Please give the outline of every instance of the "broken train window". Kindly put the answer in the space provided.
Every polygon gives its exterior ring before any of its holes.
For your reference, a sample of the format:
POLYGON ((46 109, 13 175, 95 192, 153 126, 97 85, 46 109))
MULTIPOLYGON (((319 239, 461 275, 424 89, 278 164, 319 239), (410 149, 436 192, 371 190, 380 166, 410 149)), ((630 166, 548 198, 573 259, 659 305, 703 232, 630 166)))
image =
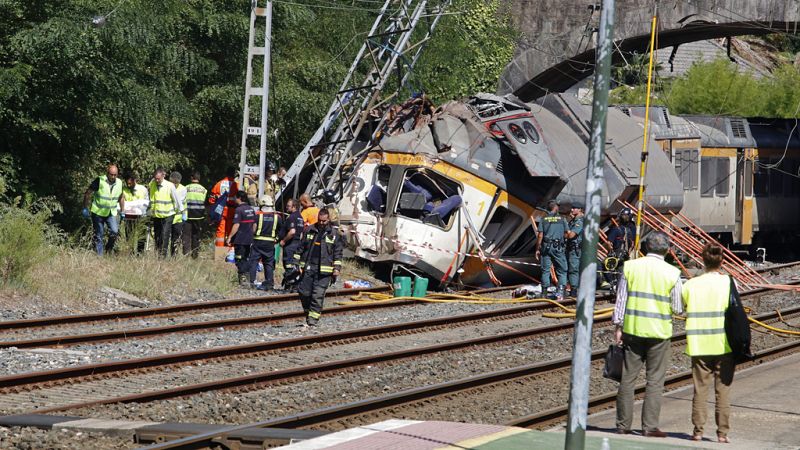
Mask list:
POLYGON ((492 216, 483 233, 485 238, 484 249, 488 252, 493 252, 498 249, 503 247, 508 239, 519 226, 522 222, 522 217, 510 211, 506 208, 502 206, 498 206, 492 216))
POLYGON ((386 210, 387 192, 387 187, 389 183, 389 179, 391 174, 391 168, 387 165, 379 165, 375 172, 375 177, 373 185, 370 189, 366 196, 367 210, 374 213, 381 215, 385 214, 386 210))
POLYGON ((462 202, 459 185, 453 181, 433 171, 423 168, 414 168, 406 171, 404 175, 396 211, 398 215, 421 220, 425 223, 442 228, 449 228, 451 222, 462 202))

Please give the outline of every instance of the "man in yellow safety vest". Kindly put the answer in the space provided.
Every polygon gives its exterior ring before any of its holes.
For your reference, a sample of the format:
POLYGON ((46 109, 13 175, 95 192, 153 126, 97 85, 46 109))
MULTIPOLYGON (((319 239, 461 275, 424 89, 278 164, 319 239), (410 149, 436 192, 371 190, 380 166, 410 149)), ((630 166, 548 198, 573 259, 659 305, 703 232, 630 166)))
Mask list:
POLYGON ((642 435, 649 437, 666 437, 666 433, 658 429, 661 401, 666 369, 669 364, 672 330, 672 314, 682 313, 682 299, 680 273, 678 269, 663 260, 670 247, 669 236, 661 232, 651 232, 646 239, 647 256, 625 262, 623 272, 619 278, 616 303, 611 322, 616 325, 615 342, 624 348, 624 361, 617 399, 617 433, 630 434, 633 417, 633 400, 636 381, 643 365, 645 365, 647 386, 642 411, 642 435))
POLYGON ((207 190, 199 183, 200 177, 199 172, 194 171, 191 176, 191 183, 186 185, 186 206, 187 210, 186 219, 183 226, 183 252, 185 256, 191 253, 192 258, 197 258, 199 253, 200 243, 200 237, 205 216, 205 206, 207 194, 207 190))
POLYGON ((118 177, 118 167, 114 164, 110 164, 107 168, 107 173, 94 179, 84 194, 82 215, 86 218, 91 218, 93 229, 93 241, 97 254, 102 256, 106 252, 112 252, 119 233, 118 215, 120 210, 124 211, 125 201, 123 194, 123 183, 118 177), (104 236, 106 226, 108 230, 108 239, 104 246, 104 236))
POLYGON ((145 220, 147 211, 149 204, 149 194, 146 187, 138 183, 138 175, 134 172, 128 172, 125 177, 125 186, 123 186, 123 195, 125 200, 124 219, 125 226, 124 228, 126 240, 134 247, 133 252, 139 254, 144 251, 148 232, 145 220))
POLYGON ((179 201, 177 192, 174 184, 165 179, 166 171, 162 168, 158 168, 154 173, 154 178, 149 184, 149 189, 151 205, 150 213, 152 217, 155 237, 156 248, 161 257, 166 257, 168 252, 173 223, 175 219, 174 215, 183 213, 182 203, 179 201))
POLYGON ((170 240, 170 251, 172 256, 176 256, 180 254, 182 247, 182 237, 184 226, 186 219, 186 204, 187 188, 181 184, 182 176, 179 172, 173 171, 170 175, 170 181, 175 187, 178 200, 181 206, 181 214, 175 214, 172 226, 170 240))

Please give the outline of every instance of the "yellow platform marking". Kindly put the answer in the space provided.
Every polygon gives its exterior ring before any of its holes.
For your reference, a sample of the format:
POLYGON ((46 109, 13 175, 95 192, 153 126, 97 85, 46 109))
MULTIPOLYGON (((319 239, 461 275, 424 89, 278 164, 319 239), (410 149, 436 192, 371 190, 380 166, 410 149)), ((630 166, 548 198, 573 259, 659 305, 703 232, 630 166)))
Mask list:
POLYGON ((460 450, 472 448, 495 441, 499 439, 530 431, 528 429, 516 427, 510 427, 507 429, 499 432, 462 441, 455 443, 455 444, 437 448, 437 450, 460 450))

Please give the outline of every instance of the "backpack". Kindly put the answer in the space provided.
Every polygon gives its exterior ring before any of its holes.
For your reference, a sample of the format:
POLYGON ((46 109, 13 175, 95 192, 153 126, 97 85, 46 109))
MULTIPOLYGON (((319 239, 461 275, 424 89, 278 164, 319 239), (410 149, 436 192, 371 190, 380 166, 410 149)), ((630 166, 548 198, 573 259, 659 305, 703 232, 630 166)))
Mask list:
POLYGON ((228 192, 225 192, 218 196, 218 197, 214 203, 214 207, 209 211, 209 219, 211 223, 217 223, 221 221, 224 210, 228 200, 228 192))
POLYGON ((733 356, 736 363, 744 362, 753 358, 750 347, 751 345, 751 335, 750 324, 734 282, 733 278, 730 276, 730 297, 728 307, 725 312, 725 331, 728 342, 732 350, 733 356))

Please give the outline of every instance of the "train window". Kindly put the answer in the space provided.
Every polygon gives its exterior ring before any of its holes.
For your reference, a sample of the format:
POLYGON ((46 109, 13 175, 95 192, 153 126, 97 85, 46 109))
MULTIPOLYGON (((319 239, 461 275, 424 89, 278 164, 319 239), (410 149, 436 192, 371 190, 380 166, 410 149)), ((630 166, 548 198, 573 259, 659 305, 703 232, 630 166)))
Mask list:
POLYGON ((716 165, 716 175, 715 192, 717 196, 722 197, 728 196, 729 192, 731 175, 730 168, 730 159, 726 157, 724 158, 717 158, 716 165))
POLYGON ((498 206, 491 218, 483 233, 485 238, 484 249, 489 252, 494 250, 503 246, 512 233, 522 222, 522 217, 510 211, 506 207, 498 206))
POLYGON ((698 150, 679 150, 675 152, 674 164, 676 172, 683 186, 683 190, 697 190, 697 160, 698 150))
POLYGON ((700 181, 701 197, 712 197, 714 193, 714 187, 716 175, 716 158, 706 157, 702 157, 700 163, 700 181))
POLYGON ((753 197, 753 174, 752 176, 753 168, 753 161, 750 159, 745 159, 744 168, 744 195, 747 197, 753 197))
POLYGON ((387 197, 386 188, 389 184, 389 180, 391 173, 391 168, 387 165, 379 165, 376 171, 375 182, 368 192, 366 198, 367 210, 382 216, 386 211, 386 203, 387 197))
POLYGON ((451 180, 435 172, 421 168, 414 168, 406 171, 401 189, 399 200, 395 209, 398 215, 422 221, 427 224, 442 228, 449 228, 462 202, 460 186, 451 180))
POLYGON ((537 236, 532 226, 528 226, 522 234, 504 251, 502 256, 512 256, 533 254, 537 240, 537 236))
POLYGON ((534 143, 538 143, 539 141, 539 135, 537 131, 532 123, 526 121, 526 122, 523 123, 523 127, 528 136, 529 136, 534 143))

